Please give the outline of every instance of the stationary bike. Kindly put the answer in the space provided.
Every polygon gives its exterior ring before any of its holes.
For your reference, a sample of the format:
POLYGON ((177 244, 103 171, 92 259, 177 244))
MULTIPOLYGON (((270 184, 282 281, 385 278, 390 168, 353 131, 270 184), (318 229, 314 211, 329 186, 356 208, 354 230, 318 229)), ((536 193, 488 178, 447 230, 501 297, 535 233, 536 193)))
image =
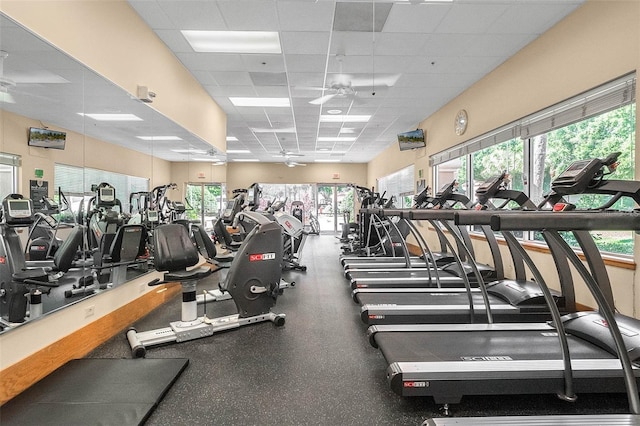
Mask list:
POLYGON ((155 269, 164 272, 163 279, 156 279, 148 284, 153 286, 168 282, 181 281, 182 289, 182 312, 180 321, 171 322, 169 327, 139 333, 133 328, 128 330, 126 334, 134 358, 144 357, 148 346, 181 342, 209 336, 222 331, 260 322, 271 321, 278 327, 285 324, 285 315, 270 312, 277 299, 282 269, 283 248, 282 229, 276 222, 269 221, 254 227, 249 233, 233 261, 229 272, 219 286, 221 290, 230 293, 236 305, 237 313, 232 315, 217 318, 197 317, 196 285, 199 280, 211 274, 212 270, 207 266, 189 269, 199 262, 198 252, 190 238, 186 228, 179 224, 168 224, 159 226, 154 232, 155 260, 155 269))

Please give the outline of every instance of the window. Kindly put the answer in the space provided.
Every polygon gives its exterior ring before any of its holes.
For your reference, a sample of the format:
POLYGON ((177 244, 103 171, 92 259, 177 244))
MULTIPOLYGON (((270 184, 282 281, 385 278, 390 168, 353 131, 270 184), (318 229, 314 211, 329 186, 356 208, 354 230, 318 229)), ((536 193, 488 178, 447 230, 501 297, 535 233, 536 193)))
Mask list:
POLYGON ((18 168, 20 164, 20 157, 12 154, 0 153, 0 200, 4 199, 8 195, 12 193, 16 193, 18 187, 17 183, 18 175, 18 168))
POLYGON ((73 221, 73 215, 79 211, 81 202, 88 202, 90 198, 95 195, 91 190, 91 186, 102 182, 106 182, 113 186, 116 190, 116 196, 120 201, 124 212, 129 212, 129 195, 133 192, 140 192, 149 191, 149 179, 95 169, 78 167, 61 164, 55 164, 54 169, 54 180, 56 191, 60 187, 67 197, 71 205, 70 210, 63 213, 61 220, 71 222, 73 221))
MULTIPOLYGON (((486 179, 506 170, 510 176, 510 188, 524 192, 538 205, 549 190, 552 180, 576 159, 603 158, 615 151, 621 151, 620 164, 614 175, 614 179, 635 179, 635 122, 636 118, 635 91, 636 78, 633 74, 622 77, 554 106, 434 155, 429 160, 434 169, 434 181, 440 186, 455 178, 459 179, 461 192, 465 186, 466 176, 470 175, 470 181, 473 185, 472 192, 486 179)), ((599 248, 603 251, 626 255, 633 255, 633 232, 596 232, 594 237, 599 248)), ((581 208, 591 208, 602 204, 607 196, 584 195, 571 197, 569 201, 581 208)), ((620 200, 613 208, 629 209, 634 207, 633 200, 620 200)), ((535 234, 529 238, 536 240, 541 239, 535 234)))
POLYGON ((388 200, 394 197, 394 206, 399 208, 412 203, 412 198, 415 193, 414 184, 414 166, 412 165, 399 171, 378 179, 377 184, 378 192, 388 200))

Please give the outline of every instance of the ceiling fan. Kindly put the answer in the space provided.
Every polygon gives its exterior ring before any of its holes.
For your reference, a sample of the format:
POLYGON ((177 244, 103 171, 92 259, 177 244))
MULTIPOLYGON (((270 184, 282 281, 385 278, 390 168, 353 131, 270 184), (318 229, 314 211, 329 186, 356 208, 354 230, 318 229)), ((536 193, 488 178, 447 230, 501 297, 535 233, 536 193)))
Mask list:
POLYGON ((288 167, 305 166, 307 165, 303 163, 294 162, 296 161, 287 160, 284 164, 288 167))
POLYGON ((282 157, 286 159, 288 159, 294 157, 301 157, 305 155, 303 154, 297 153, 290 151, 285 150, 281 150, 278 154, 274 155, 276 157, 282 157))

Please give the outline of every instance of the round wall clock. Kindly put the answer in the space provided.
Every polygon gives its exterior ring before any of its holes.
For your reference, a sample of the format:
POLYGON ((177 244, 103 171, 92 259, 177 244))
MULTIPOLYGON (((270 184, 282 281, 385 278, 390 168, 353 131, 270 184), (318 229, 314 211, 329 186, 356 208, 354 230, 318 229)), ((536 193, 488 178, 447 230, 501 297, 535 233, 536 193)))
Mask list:
POLYGON ((462 109, 456 114, 455 121, 455 133, 459 136, 465 133, 468 123, 468 117, 467 112, 463 109, 462 109))

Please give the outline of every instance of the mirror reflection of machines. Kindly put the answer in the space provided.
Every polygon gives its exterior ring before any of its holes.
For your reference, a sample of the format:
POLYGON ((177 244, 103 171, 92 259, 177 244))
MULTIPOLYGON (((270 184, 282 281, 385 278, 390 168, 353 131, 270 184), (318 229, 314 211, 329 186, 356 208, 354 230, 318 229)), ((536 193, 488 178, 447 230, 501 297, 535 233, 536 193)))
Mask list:
POLYGON ((60 246, 53 257, 53 264, 51 268, 37 268, 27 269, 25 263, 25 257, 21 242, 17 232, 17 228, 33 226, 34 214, 31 200, 23 198, 21 194, 11 194, 2 201, 2 208, 0 228, 0 321, 3 327, 10 326, 15 323, 21 323, 28 319, 33 319, 42 315, 42 294, 48 294, 51 288, 58 286, 57 280, 70 269, 83 239, 84 227, 80 226, 74 227, 69 235, 60 246))
POLYGON ((154 234, 156 250, 155 265, 156 270, 164 272, 164 277, 150 282, 150 286, 172 281, 181 281, 183 294, 181 320, 170 323, 169 327, 139 333, 134 329, 127 330, 126 336, 131 347, 133 357, 145 357, 147 347, 156 345, 181 342, 209 336, 219 332, 261 322, 272 321, 277 327, 285 323, 285 315, 271 312, 279 293, 279 282, 281 277, 282 247, 282 230, 278 224, 269 221, 255 227, 248 235, 233 262, 228 274, 220 285, 220 289, 230 293, 236 305, 238 313, 220 318, 197 317, 196 286, 199 280, 211 274, 212 270, 207 266, 190 269, 198 263, 199 256, 197 250, 193 244, 185 227, 179 224, 171 224, 159 226, 154 234))
POLYGON ((71 290, 65 291, 65 297, 90 294, 100 289, 105 289, 125 282, 128 267, 138 261, 145 265, 147 261, 147 228, 142 224, 124 224, 121 202, 117 199, 115 188, 109 184, 104 182, 93 187, 97 195, 88 203, 94 207, 89 211, 87 219, 89 231, 88 238, 93 257, 92 271, 96 279, 80 283, 71 290))
POLYGON ((214 235, 217 242, 225 249, 233 251, 237 251, 242 243, 242 237, 239 233, 233 234, 228 231, 227 227, 232 226, 236 216, 243 208, 245 202, 246 190, 244 189, 237 189, 233 191, 234 197, 230 200, 228 200, 222 215, 214 224, 214 235))

